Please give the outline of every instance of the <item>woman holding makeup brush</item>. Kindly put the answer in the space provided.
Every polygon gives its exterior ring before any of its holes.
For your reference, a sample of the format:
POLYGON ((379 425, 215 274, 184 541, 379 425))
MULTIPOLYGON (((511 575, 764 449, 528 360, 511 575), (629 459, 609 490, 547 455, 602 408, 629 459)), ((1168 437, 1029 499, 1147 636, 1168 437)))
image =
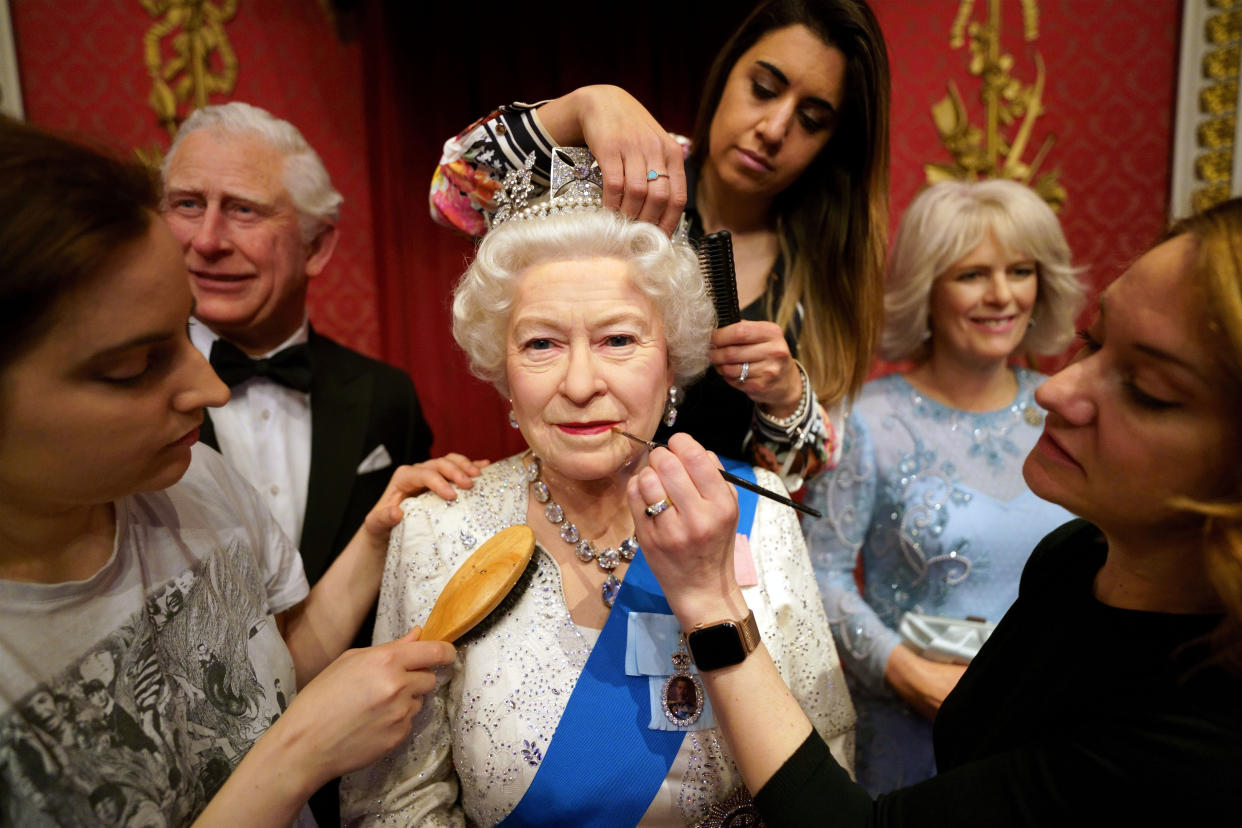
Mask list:
POLYGON ((535 107, 514 104, 484 118, 447 143, 431 189, 432 217, 476 236, 483 233, 504 175, 536 156, 536 192, 546 188, 553 147, 587 145, 599 163, 581 174, 603 184, 605 204, 698 242, 705 233, 731 231, 743 321, 717 330, 711 338, 711 371, 686 389, 675 430, 685 431, 724 457, 748 457, 780 474, 792 490, 833 461, 844 400, 862 388, 881 318, 883 260, 887 244, 889 73, 885 44, 876 19, 864 0, 770 0, 759 5, 721 49, 709 73, 691 143, 671 137, 639 102, 618 86, 587 86, 535 107))
MULTIPOLYGON (((648 448, 619 431, 648 439, 677 412, 671 391, 703 372, 714 316, 693 251, 649 223, 633 221, 575 198, 574 204, 530 205, 491 229, 454 293, 454 333, 475 374, 493 383, 511 404, 510 424, 520 431, 530 450, 492 464, 451 504, 434 495, 404 502, 405 518, 394 531, 380 598, 376 642, 392 639, 408 621, 424 621, 444 586, 477 546, 506 527, 526 523, 534 532, 536 548, 525 578, 499 607, 459 643, 457 660, 409 738, 372 767, 345 778, 342 814, 349 824, 616 826, 720 826, 753 812, 673 618, 634 538, 636 524, 626 500, 626 484, 647 464, 648 448)), ((853 714, 793 509, 739 489, 737 579, 750 611, 749 628, 769 641, 780 672, 839 762, 851 764, 853 714)), ((784 491, 774 474, 729 461, 728 470, 772 490, 784 491)), ((678 505, 668 500, 649 503, 641 519, 655 520, 678 505)))
MULTIPOLYGON (((767 826, 909 826, 1214 825, 1235 823, 1242 810, 1242 521, 1242 428, 1237 413, 1242 397, 1242 199, 1233 199, 1181 222, 1102 293, 1098 318, 1081 334, 1082 348, 1070 364, 1039 386, 1035 399, 1047 411, 1042 433, 1022 469, 1030 490, 1082 517, 1053 531, 1033 550, 1023 572, 1018 597, 943 704, 935 722, 936 777, 872 798, 823 748, 761 646, 702 677, 718 718, 767 826)), ((640 541, 683 630, 742 613, 731 573, 733 497, 712 468, 713 458, 679 435, 630 484, 630 505, 636 514, 653 499, 672 497, 679 509, 638 526, 640 541)))

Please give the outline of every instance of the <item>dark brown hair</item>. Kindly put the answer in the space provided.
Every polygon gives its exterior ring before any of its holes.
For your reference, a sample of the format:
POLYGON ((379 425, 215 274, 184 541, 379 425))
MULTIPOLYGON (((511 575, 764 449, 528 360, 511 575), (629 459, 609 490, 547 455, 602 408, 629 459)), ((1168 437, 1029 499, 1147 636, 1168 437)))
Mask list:
POLYGON ((885 43, 875 16, 864 0, 770 0, 757 8, 726 43, 711 67, 694 129, 692 159, 701 165, 708 155, 710 129, 729 74, 742 55, 767 33, 794 25, 805 25, 826 44, 839 50, 845 58, 844 97, 834 133, 822 152, 792 185, 775 199, 776 223, 785 264, 785 289, 773 319, 787 328, 800 302, 805 316, 797 348, 820 399, 829 406, 858 391, 866 379, 882 319, 884 257, 887 249, 888 212, 890 75, 885 43))
POLYGON ((124 246, 144 236, 152 220, 157 220, 158 188, 151 172, 136 162, 127 162, 0 115, 0 373, 46 332, 53 322, 52 311, 57 299, 101 273, 124 246))

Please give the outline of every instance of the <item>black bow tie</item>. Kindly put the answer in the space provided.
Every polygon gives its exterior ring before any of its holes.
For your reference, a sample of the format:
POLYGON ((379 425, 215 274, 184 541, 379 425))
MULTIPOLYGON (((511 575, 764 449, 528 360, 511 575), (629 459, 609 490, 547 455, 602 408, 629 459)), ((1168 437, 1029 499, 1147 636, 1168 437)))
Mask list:
POLYGON ((234 345, 222 339, 216 339, 212 345, 209 361, 219 377, 231 388, 253 377, 264 377, 294 390, 309 392, 311 388, 312 374, 307 344, 294 345, 280 351, 270 357, 252 359, 234 345))

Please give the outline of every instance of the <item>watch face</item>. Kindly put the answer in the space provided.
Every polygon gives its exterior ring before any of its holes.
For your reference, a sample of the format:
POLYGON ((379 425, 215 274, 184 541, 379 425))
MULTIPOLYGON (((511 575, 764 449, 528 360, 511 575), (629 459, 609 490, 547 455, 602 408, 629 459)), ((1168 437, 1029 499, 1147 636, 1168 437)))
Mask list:
POLYGON ((708 671, 740 663, 747 656, 743 646, 740 632, 735 624, 727 622, 691 632, 688 637, 688 645, 697 668, 701 671, 708 671))

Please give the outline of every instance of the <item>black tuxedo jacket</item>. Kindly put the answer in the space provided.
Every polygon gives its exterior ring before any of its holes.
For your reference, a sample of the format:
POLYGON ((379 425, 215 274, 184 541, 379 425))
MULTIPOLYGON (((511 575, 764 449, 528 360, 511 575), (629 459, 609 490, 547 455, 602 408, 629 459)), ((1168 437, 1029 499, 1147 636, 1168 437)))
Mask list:
MULTIPOLYGON (((323 575, 336 555, 346 546, 386 488, 396 466, 428 460, 433 435, 424 420, 411 379, 405 372, 342 346, 310 329, 308 347, 312 370, 311 405, 311 456, 306 507, 299 547, 308 580, 313 585, 323 575), (385 445, 393 464, 359 475, 358 466, 380 445, 385 445)), ((320 826, 339 824, 338 794, 335 779, 311 797, 309 805, 320 826)), ((352 646, 370 646, 375 619, 374 606, 364 621, 352 646)), ((200 441, 220 450, 209 414, 200 428, 200 441)))
MULTIPOLYGON (((308 580, 313 585, 324 573, 334 558, 348 543, 386 487, 397 465, 428 460, 432 435, 423 418, 412 381, 405 372, 347 348, 310 329, 308 347, 312 367, 311 408, 311 455, 305 516, 299 546, 308 580), (359 475, 358 466, 380 445, 385 446, 394 464, 359 475)), ((201 441, 219 450, 209 413, 200 430, 201 441)), ((365 643, 369 644, 370 626, 365 624, 365 643)))

